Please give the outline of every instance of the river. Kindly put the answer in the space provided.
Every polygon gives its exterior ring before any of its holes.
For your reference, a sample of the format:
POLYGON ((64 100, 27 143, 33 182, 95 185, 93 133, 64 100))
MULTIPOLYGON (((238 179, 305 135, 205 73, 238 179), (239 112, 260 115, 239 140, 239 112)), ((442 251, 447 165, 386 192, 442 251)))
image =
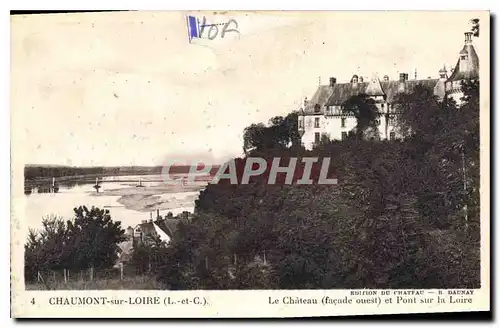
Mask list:
POLYGON ((167 183, 162 180, 160 175, 149 175, 145 176, 127 176, 105 177, 99 182, 100 188, 98 193, 94 188, 95 183, 86 182, 82 183, 60 183, 58 193, 46 192, 43 188, 35 189, 30 193, 25 195, 25 205, 27 226, 32 229, 39 229, 43 218, 50 216, 58 216, 64 219, 70 219, 74 217, 74 208, 83 205, 108 209, 113 220, 120 221, 123 229, 129 226, 134 226, 151 217, 156 217, 157 209, 162 216, 170 212, 175 215, 184 211, 193 212, 196 200, 200 190, 204 189, 207 183, 202 181, 183 183, 180 178, 174 181, 167 183))

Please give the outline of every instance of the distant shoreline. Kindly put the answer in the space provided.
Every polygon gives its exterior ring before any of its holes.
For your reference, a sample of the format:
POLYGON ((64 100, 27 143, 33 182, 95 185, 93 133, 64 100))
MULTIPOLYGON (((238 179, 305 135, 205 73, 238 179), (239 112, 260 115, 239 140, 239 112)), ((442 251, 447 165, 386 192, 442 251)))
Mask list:
MULTIPOLYGON (((162 173, 154 173, 142 172, 140 173, 115 173, 93 174, 75 175, 55 177, 58 182, 68 181, 87 182, 93 182, 97 178, 116 176, 126 176, 135 175, 139 176, 148 175, 158 175, 162 173)), ((39 183, 48 182, 52 182, 53 177, 38 177, 30 179, 26 178, 25 177, 25 181, 30 182, 39 183)))
MULTIPOLYGON (((54 177, 58 183, 65 182, 92 183, 97 178, 117 176, 125 176, 134 175, 138 176, 155 175, 161 175, 163 167, 159 166, 153 167, 138 167, 134 166, 130 167, 80 167, 58 166, 48 166, 26 165, 24 171, 24 177, 25 187, 36 187, 44 184, 51 183, 54 177)), ((188 174, 191 166, 173 166, 168 170, 172 174, 188 174)), ((212 167, 210 174, 214 175, 221 166, 217 165, 212 167)))

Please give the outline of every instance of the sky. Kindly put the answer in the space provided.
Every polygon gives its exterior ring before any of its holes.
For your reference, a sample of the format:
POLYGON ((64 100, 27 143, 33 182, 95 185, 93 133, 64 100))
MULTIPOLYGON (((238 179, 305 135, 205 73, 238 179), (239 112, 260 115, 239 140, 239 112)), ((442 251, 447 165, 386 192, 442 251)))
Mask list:
MULTIPOLYGON (((209 163, 218 163, 242 153, 242 137, 244 128, 252 123, 267 122, 272 116, 285 115, 301 107, 304 97, 311 98, 319 82, 327 85, 329 77, 336 77, 338 83, 348 82, 354 73, 369 79, 386 75, 392 80, 398 78, 399 72, 406 72, 413 78, 416 67, 418 78, 437 77, 440 68, 454 66, 464 42, 464 32, 470 30, 469 20, 479 14, 468 12, 315 12, 302 13, 258 12, 197 13, 175 12, 123 12, 119 13, 92 13, 16 16, 11 19, 11 107, 13 129, 13 150, 21 150, 25 164, 52 164, 77 166, 160 165, 167 160, 194 160, 209 163), (207 18, 209 23, 224 23, 231 19, 237 20, 239 33, 227 33, 223 40, 219 35, 213 40, 189 40, 186 19, 187 14, 207 18)), ((482 49, 475 45, 480 58, 482 49)))

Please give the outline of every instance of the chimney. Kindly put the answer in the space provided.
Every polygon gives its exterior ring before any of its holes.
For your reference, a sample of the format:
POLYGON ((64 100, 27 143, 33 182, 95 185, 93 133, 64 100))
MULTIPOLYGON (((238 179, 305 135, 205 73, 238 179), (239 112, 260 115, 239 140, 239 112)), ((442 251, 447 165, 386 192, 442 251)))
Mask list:
POLYGON ((383 80, 384 82, 388 82, 389 80, 389 76, 388 75, 384 75, 383 80))
POLYGON ((471 44, 472 42, 472 37, 473 33, 471 32, 466 32, 464 33, 465 37, 465 42, 466 46, 467 44, 471 44))
POLYGON ((141 222, 142 224, 147 223, 147 220, 141 220, 141 222))
POLYGON ((149 222, 152 223, 153 221, 153 219, 150 219, 149 222))
POLYGON ((334 77, 330 77, 330 87, 333 88, 333 87, 336 83, 336 78, 334 77))

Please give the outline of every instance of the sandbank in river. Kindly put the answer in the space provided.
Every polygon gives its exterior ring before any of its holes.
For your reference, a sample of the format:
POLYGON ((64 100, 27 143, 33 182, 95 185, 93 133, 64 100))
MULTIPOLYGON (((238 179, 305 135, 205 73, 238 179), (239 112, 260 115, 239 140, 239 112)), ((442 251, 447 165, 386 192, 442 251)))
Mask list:
POLYGON ((192 207, 194 202, 198 197, 200 191, 206 187, 206 183, 198 182, 194 182, 187 185, 178 184, 170 185, 163 184, 150 186, 146 185, 141 187, 135 186, 126 186, 122 188, 106 190, 104 185, 104 190, 98 192, 91 192, 92 196, 118 196, 117 202, 128 209, 143 212, 147 212, 155 210, 167 210, 185 207, 192 207))

